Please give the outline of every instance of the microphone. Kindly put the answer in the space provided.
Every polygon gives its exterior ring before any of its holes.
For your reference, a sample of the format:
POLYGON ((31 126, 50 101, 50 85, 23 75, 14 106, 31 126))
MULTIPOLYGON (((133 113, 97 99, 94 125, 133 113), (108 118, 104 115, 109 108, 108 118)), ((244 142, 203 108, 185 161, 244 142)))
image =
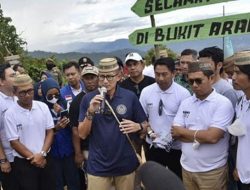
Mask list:
POLYGON ((104 113, 105 105, 106 95, 107 91, 106 87, 101 87, 100 89, 100 93, 102 97, 103 95, 103 101, 101 102, 100 109, 100 113, 103 114, 104 113))
POLYGON ((185 190, 184 186, 180 178, 170 170, 157 163, 152 161, 149 161, 145 163, 139 168, 139 177, 146 190, 185 190))

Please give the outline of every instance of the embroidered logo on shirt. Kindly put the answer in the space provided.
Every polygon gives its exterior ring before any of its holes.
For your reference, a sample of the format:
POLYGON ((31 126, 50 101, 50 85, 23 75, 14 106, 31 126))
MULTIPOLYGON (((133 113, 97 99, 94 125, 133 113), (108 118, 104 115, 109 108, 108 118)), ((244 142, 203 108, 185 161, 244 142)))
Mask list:
POLYGON ((190 114, 190 111, 183 111, 183 116, 184 118, 188 118, 190 114))
POLYGON ((18 124, 16 125, 17 131, 21 131, 22 129, 22 124, 18 124))
POLYGON ((116 112, 121 115, 124 115, 127 111, 127 107, 125 105, 121 104, 116 107, 116 112))

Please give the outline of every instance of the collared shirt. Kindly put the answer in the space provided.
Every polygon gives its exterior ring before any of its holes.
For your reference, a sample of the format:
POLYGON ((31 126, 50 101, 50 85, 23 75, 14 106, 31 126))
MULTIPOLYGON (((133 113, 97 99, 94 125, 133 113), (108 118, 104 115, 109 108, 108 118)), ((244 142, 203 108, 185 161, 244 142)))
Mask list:
MULTIPOLYGON (((92 122, 91 131, 89 135, 89 154, 87 168, 87 172, 92 175, 99 176, 107 176, 105 177, 126 175, 132 172, 137 168, 139 164, 135 153, 126 137, 120 130, 118 123, 106 105, 105 107, 104 114, 95 114, 92 122)), ((117 86, 116 91, 112 99, 106 96, 106 100, 108 101, 115 112, 119 120, 126 119, 139 123, 146 121, 146 116, 140 103, 138 99, 134 93, 130 91, 117 86)), ((83 121, 86 113, 89 106, 90 100, 96 95, 100 93, 96 89, 95 91, 88 93, 84 96, 81 104, 79 117, 79 121, 83 121)), ((129 135, 131 139, 138 138, 138 133, 133 133, 129 135)))
POLYGON ((238 97, 236 92, 233 88, 231 84, 224 79, 220 78, 222 79, 218 80, 214 85, 213 83, 213 87, 216 91, 218 93, 228 98, 231 102, 234 107, 235 107, 236 103, 237 103, 238 97))
POLYGON ((194 95, 188 98, 182 102, 179 108, 176 116, 174 120, 174 125, 178 125, 186 128, 192 130, 206 130, 210 127, 218 128, 224 131, 224 137, 219 140, 216 144, 200 144, 199 149, 193 149, 192 142, 188 143, 182 142, 182 149, 181 164, 184 169, 191 172, 205 172, 213 170, 223 166, 227 163, 228 150, 229 142, 229 135, 227 131, 228 126, 230 125, 234 116, 234 110, 232 105, 230 101, 225 97, 219 94, 214 90, 206 99, 202 100, 199 99, 194 95))
POLYGON ((193 94, 192 89, 188 82, 184 76, 185 75, 179 75, 181 76, 176 76, 174 80, 174 81, 185 88, 192 94, 193 94))
POLYGON ((61 88, 60 91, 61 95, 67 102, 67 108, 68 110, 73 99, 82 91, 85 91, 85 87, 82 81, 80 81, 80 84, 81 88, 80 86, 81 91, 80 90, 77 90, 77 92, 68 84, 61 88))
MULTIPOLYGON (((188 97, 191 96, 188 90, 178 84, 174 82, 172 84, 166 91, 162 91, 157 83, 155 83, 143 89, 143 90, 140 97, 140 101, 145 112, 148 117, 148 120, 150 125, 154 132, 158 135, 164 134, 169 135, 171 136, 170 132, 173 120, 182 101, 188 97), (161 99, 163 103, 162 115, 160 116, 158 112, 159 110, 159 103, 161 99)), ((179 143, 175 143, 173 147, 173 148, 178 149, 180 149, 179 143)), ((153 144, 152 143, 151 139, 147 137, 146 140, 149 144, 153 144)))
MULTIPOLYGON (((31 110, 25 109, 23 108, 17 103, 12 106, 6 111, 5 116, 4 123, 6 127, 6 134, 9 141, 15 140, 19 139, 20 143, 21 143, 33 153, 38 153, 42 151, 42 149, 46 135, 46 130, 50 129, 54 127, 53 119, 50 113, 49 109, 47 105, 41 102, 33 101, 31 110)), ((13 152, 14 156, 22 158, 22 156, 14 150, 13 152)))
POLYGON ((12 152, 13 150, 6 136, 6 133, 4 123, 4 117, 5 113, 10 106, 14 104, 17 100, 17 98, 15 97, 7 96, 1 92, 0 93, 0 138, 4 151, 9 162, 13 162, 14 161, 14 157, 12 152))
POLYGON ((246 134, 238 137, 237 159, 236 166, 239 176, 241 182, 245 184, 250 184, 250 162, 249 164, 250 156, 250 147, 249 149, 250 143, 250 100, 247 100, 245 95, 244 95, 241 100, 236 106, 236 114, 241 123, 246 129, 246 134))

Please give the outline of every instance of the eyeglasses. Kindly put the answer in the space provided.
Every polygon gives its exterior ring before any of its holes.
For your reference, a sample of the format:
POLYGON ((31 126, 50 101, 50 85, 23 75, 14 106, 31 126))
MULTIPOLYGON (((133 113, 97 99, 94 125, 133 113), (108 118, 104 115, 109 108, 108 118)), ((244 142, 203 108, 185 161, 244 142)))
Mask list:
POLYGON ((32 95, 34 93, 34 89, 32 89, 34 88, 30 89, 18 92, 18 93, 20 97, 25 97, 28 93, 28 95, 32 95))
POLYGON ((115 75, 99 75, 99 79, 100 81, 104 81, 105 79, 105 78, 109 81, 113 81, 116 75, 117 77, 118 74, 115 75))
POLYGON ((192 84, 193 86, 194 82, 198 85, 202 84, 203 79, 199 78, 195 79, 189 79, 188 82, 191 86, 192 84))
POLYGON ((49 94, 46 96, 47 100, 52 100, 54 98, 59 99, 60 95, 59 93, 57 94, 49 94))
POLYGON ((163 111, 163 105, 164 107, 163 102, 160 98, 158 109, 158 113, 160 117, 161 116, 163 111))
POLYGON ((128 68, 133 67, 131 66, 137 67, 138 66, 140 62, 139 61, 136 61, 132 62, 127 62, 126 65, 128 68))

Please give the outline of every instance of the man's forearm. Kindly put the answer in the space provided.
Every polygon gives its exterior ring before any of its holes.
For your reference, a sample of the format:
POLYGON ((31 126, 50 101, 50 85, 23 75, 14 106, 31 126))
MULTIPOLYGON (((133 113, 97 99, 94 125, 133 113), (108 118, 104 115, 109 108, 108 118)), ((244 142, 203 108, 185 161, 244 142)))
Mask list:
POLYGON ((50 129, 46 130, 46 136, 44 142, 44 144, 41 151, 49 152, 47 151, 49 150, 51 146, 53 141, 54 133, 53 129, 50 129))
POLYGON ((1 142, 0 140, 0 159, 6 159, 6 156, 1 142))
POLYGON ((80 154, 81 152, 80 140, 81 140, 79 136, 78 129, 77 127, 73 127, 72 130, 72 139, 74 148, 75 154, 80 154))
POLYGON ((33 153, 24 145, 17 139, 17 140, 10 141, 10 143, 13 149, 17 152, 23 157, 27 159, 30 158, 34 157, 33 156, 33 153))

